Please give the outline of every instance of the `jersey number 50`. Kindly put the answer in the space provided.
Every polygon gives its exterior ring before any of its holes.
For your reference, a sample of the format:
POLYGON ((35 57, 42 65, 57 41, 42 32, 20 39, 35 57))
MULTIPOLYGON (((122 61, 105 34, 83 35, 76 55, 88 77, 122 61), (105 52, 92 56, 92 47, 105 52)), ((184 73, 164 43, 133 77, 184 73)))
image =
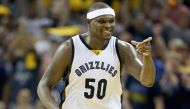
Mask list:
MULTIPOLYGON (((92 99, 94 97, 95 87, 94 88, 93 83, 95 83, 96 82, 94 78, 89 78, 85 80, 85 87, 86 89, 90 89, 90 92, 84 92, 84 96, 89 99, 92 99)), ((98 99, 103 99, 105 96, 107 84, 107 80, 106 79, 102 79, 98 81, 97 94, 96 95, 98 99)))

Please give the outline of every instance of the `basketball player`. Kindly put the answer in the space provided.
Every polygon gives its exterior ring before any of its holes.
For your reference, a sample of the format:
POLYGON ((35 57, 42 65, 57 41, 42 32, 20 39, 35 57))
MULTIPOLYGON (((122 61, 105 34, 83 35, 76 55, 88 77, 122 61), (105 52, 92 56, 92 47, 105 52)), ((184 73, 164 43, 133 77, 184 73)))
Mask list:
POLYGON ((114 30, 115 22, 115 14, 113 9, 106 4, 101 2, 99 2, 92 5, 87 14, 88 33, 77 35, 73 37, 69 40, 64 43, 59 47, 54 56, 51 63, 48 67, 43 76, 38 86, 38 94, 41 100, 45 106, 49 109, 59 109, 59 107, 56 103, 51 93, 51 88, 63 77, 68 77, 68 84, 65 89, 65 99, 62 105, 62 109, 121 109, 121 100, 122 90, 120 74, 122 67, 126 68, 128 72, 144 85, 150 87, 154 84, 155 76, 155 68, 152 60, 151 53, 151 47, 150 42, 152 39, 151 37, 146 39, 141 42, 132 41, 132 43, 136 48, 138 52, 142 53, 143 57, 143 63, 137 58, 136 51, 131 44, 122 41, 117 39, 116 37, 112 36, 114 30))

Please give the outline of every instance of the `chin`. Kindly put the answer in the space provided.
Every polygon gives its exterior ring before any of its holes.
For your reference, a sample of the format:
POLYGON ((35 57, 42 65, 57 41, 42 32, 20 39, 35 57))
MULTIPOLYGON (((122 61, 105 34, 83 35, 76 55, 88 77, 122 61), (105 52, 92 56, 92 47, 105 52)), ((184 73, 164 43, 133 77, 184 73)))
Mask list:
POLYGON ((111 35, 107 36, 103 36, 103 39, 107 40, 111 38, 111 35))

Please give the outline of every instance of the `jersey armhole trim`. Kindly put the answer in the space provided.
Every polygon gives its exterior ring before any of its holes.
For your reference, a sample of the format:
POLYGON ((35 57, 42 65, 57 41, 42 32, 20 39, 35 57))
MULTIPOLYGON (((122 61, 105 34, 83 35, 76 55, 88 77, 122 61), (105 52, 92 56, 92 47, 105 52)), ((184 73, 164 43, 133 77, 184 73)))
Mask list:
POLYGON ((73 62, 74 56, 74 51, 75 47, 74 49, 74 43, 72 38, 69 40, 71 41, 72 49, 72 56, 70 64, 71 67, 73 62))
POLYGON ((121 64, 121 57, 119 51, 118 43, 118 39, 116 39, 116 41, 115 45, 116 51, 120 64, 121 64))
POLYGON ((69 77, 72 66, 74 55, 74 45, 72 37, 70 40, 71 42, 72 49, 71 60, 68 66, 67 67, 67 68, 63 76, 63 78, 68 79, 68 77, 69 77))
MULTIPOLYGON (((119 60, 120 64, 120 74, 122 70, 121 65, 121 56, 119 50, 118 39, 116 37, 115 45, 117 56, 119 60)), ((123 99, 123 92, 120 97, 121 103, 122 105, 123 99)), ((120 83, 122 84, 123 83, 121 77, 122 79, 121 73, 120 76, 120 83)), ((121 86, 122 86, 122 85, 121 84, 121 86)), ((122 90, 123 90, 123 89, 122 88, 122 90)))
POLYGON ((62 79, 63 81, 64 83, 65 81, 65 87, 64 88, 60 93, 61 98, 60 101, 59 107, 61 108, 62 105, 66 98, 66 91, 65 93, 66 90, 65 89, 69 83, 69 76, 71 72, 71 69, 74 57, 74 43, 72 38, 70 39, 72 48, 71 61, 69 65, 68 65, 66 70, 64 74, 62 79))

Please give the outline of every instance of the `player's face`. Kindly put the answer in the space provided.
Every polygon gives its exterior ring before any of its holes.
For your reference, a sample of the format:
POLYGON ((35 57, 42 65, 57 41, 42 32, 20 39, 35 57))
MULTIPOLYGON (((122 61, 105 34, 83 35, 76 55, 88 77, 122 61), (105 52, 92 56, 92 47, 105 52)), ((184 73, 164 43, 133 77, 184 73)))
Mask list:
POLYGON ((100 16, 91 20, 90 19, 89 26, 89 30, 91 34, 92 35, 96 37, 98 37, 104 39, 109 39, 111 37, 114 30, 115 24, 115 17, 111 15, 102 15, 104 16, 100 16))

